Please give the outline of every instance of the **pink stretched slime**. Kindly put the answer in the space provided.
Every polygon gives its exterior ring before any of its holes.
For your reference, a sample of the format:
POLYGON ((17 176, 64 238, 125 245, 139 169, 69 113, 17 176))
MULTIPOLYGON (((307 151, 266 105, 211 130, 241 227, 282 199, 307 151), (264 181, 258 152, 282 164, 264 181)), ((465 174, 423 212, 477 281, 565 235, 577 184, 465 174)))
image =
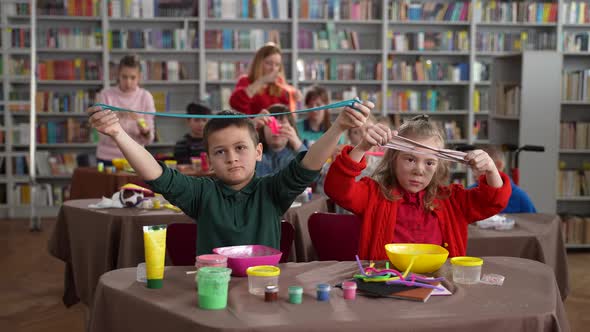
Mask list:
POLYGON ((279 135, 280 133, 281 126, 278 122, 275 117, 270 117, 268 125, 273 135, 279 135))

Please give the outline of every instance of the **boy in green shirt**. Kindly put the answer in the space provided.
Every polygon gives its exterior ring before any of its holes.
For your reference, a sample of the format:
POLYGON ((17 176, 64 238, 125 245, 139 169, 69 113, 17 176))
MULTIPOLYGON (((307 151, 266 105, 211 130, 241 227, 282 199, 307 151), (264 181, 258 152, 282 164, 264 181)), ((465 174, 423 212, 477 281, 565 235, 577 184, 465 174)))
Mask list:
MULTIPOLYGON (((348 129, 363 126, 373 106, 372 102, 355 103, 354 108, 345 107, 329 130, 306 152, 301 152, 287 167, 271 176, 255 177, 255 166, 262 156, 262 148, 252 121, 248 119, 211 119, 205 127, 204 138, 210 165, 215 172, 215 178, 186 176, 157 162, 147 150, 137 143, 122 129, 114 112, 96 107, 89 108, 90 122, 98 131, 113 138, 137 174, 173 204, 198 222, 197 243, 197 255, 209 253, 216 247, 250 244, 259 244, 280 248, 280 220, 296 197, 316 179, 323 164, 332 154, 341 135, 348 129)), ((229 111, 220 114, 236 114, 229 111)))

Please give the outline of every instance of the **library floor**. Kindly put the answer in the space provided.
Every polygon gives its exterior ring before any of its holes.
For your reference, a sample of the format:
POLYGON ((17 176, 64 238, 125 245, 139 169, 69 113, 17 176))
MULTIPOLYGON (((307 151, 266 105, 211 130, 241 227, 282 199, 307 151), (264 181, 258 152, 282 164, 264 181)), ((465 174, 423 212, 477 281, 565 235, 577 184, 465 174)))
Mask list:
MULTIPOLYGON (((28 220, 0 220, 0 303, 0 331, 29 331, 33 332, 70 331, 83 331, 86 314, 85 307, 79 304, 68 309, 63 306, 61 299, 63 288, 63 263, 49 255, 47 251, 47 241, 55 222, 55 219, 45 219, 42 224, 44 232, 34 233, 28 232, 28 220)), ((590 292, 590 252, 570 252, 568 256, 571 292, 565 303, 572 331, 585 331, 590 323, 590 292)))

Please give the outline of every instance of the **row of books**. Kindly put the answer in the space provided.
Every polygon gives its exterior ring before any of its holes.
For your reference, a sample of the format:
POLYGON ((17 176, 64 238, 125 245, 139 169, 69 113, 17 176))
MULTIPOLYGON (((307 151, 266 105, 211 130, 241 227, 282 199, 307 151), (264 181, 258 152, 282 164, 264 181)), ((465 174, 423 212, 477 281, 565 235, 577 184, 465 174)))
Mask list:
POLYGON ((519 85, 512 83, 498 83, 496 89, 496 107, 495 111, 496 115, 516 117, 520 115, 521 105, 521 88, 519 85))
MULTIPOLYGON (((44 144, 67 143, 98 143, 98 133, 90 128, 87 119, 79 119, 69 118, 64 120, 55 120, 38 122, 36 134, 37 138, 37 143, 44 144)), ((13 126, 12 135, 14 144, 30 144, 29 130, 30 126, 28 123, 20 123, 13 126)))
POLYGON ((94 104, 97 100, 98 91, 77 90, 72 92, 40 91, 36 92, 36 112, 39 113, 49 112, 62 113, 84 113, 88 107, 94 104))
POLYGON ((583 24, 590 23, 590 7, 587 2, 577 1, 572 1, 568 3, 564 2, 562 5, 562 11, 564 14, 564 24, 583 24))
POLYGON ((62 49, 94 49, 98 50, 102 48, 103 44, 102 39, 102 28, 78 27, 63 27, 59 28, 37 29, 37 47, 41 48, 62 49))
POLYGON ((459 1, 447 2, 437 1, 420 3, 407 0, 403 0, 399 1, 391 1, 390 8, 389 19, 392 21, 467 21, 470 19, 470 2, 466 1, 459 1))
POLYGON ((174 49, 178 50, 189 49, 194 49, 198 48, 198 36, 195 29, 144 29, 142 30, 113 30, 109 32, 108 38, 109 49, 125 49, 129 48, 140 49, 174 49))
POLYGON ((29 75, 30 73, 30 58, 26 57, 26 58, 21 57, 15 58, 17 57, 9 57, 8 60, 8 67, 10 75, 23 76, 29 75))
POLYGON ((590 197, 590 170, 586 169, 563 169, 558 171, 557 180, 558 180, 557 189, 557 195, 565 197, 586 196, 590 197))
POLYGON ((286 34, 283 39, 279 30, 254 29, 248 30, 241 30, 224 29, 220 30, 205 30, 205 49, 248 49, 255 50, 261 47, 268 42, 272 42, 281 47, 281 40, 286 40, 286 34))
POLYGON ((199 1, 187 0, 108 0, 108 13, 109 17, 118 18, 143 18, 166 17, 181 17, 198 16, 198 5, 199 1))
POLYGON ((498 1, 492 0, 490 1, 478 1, 474 15, 475 22, 478 22, 527 23, 553 23, 557 21, 557 15, 558 3, 530 1, 498 1))
POLYGON ((589 41, 590 33, 585 31, 579 32, 575 32, 567 31, 563 33, 563 52, 590 52, 589 41))
POLYGON ((434 62, 429 59, 422 59, 420 58, 414 62, 408 61, 396 61, 392 63, 390 68, 388 68, 389 79, 401 81, 447 81, 454 82, 469 81, 469 63, 450 63, 434 62))
MULTIPOLYGON (((140 60, 141 74, 141 80, 148 80, 177 81, 192 79, 188 74, 187 69, 187 64, 175 60, 161 61, 154 61, 140 60)), ((116 80, 117 78, 118 64, 114 62, 110 62, 110 80, 116 80)))
POLYGON ((564 236, 564 240, 566 244, 590 244, 590 216, 562 215, 562 233, 564 236))
POLYGON ((328 30, 316 30, 301 28, 299 29, 298 38, 298 47, 301 49, 328 50, 350 50, 348 49, 356 50, 360 49, 358 33, 352 30, 346 29, 336 31, 333 22, 328 22, 326 25, 328 30))
POLYGON ((381 62, 375 62, 370 60, 344 61, 333 58, 332 59, 307 61, 297 60, 298 76, 300 80, 376 80, 381 79, 381 62))
POLYGON ((101 8, 102 0, 37 0, 38 15, 53 15, 76 16, 101 16, 101 8))
MULTIPOLYGON (((40 207, 61 206, 63 202, 69 199, 70 195, 70 185, 44 183, 39 185, 35 202, 36 206, 40 207)), ((31 186, 28 184, 16 184, 12 189, 14 199, 12 203, 13 205, 22 206, 22 205, 26 206, 31 204, 31 186)))
POLYGON ((38 64, 38 78, 41 80, 98 80, 102 79, 102 73, 101 66, 99 61, 80 58, 74 58, 76 59, 60 60, 41 60, 38 64))
POLYGON ((389 29, 388 38, 391 42, 391 49, 395 51, 469 51, 469 35, 467 31, 457 31, 431 32, 395 32, 389 29))
POLYGON ((233 80, 242 75, 247 73, 249 64, 249 61, 207 61, 207 80, 233 80))
POLYGON ((489 111, 490 107, 489 92, 487 89, 475 89, 473 95, 473 112, 489 111))
POLYGON ((238 18, 267 19, 288 19, 291 11, 290 5, 291 1, 277 0, 207 0, 207 16, 210 18, 218 18, 233 19, 238 18))
MULTIPOLYGON (((36 171, 38 176, 71 176, 76 168, 80 167, 84 167, 92 165, 96 165, 96 157, 94 153, 75 153, 71 152, 65 153, 53 153, 45 150, 35 151, 35 159, 36 171)), ((0 164, 6 162, 6 160, 11 160, 12 164, 13 174, 19 176, 26 176, 29 172, 30 163, 29 156, 25 155, 26 156, 16 156, 12 158, 5 159, 3 158, 0 164)), ((5 174, 5 164, 0 165, 0 174, 5 174)))
POLYGON ((590 100, 590 69, 582 69, 584 70, 563 71, 562 76, 562 99, 572 101, 583 101, 590 100))
POLYGON ((430 89, 423 90, 400 90, 398 91, 388 90, 388 99, 387 106, 388 110, 395 111, 409 112, 418 111, 432 111, 430 112, 455 110, 460 109, 460 102, 457 94, 444 90, 430 89))
POLYGON ((511 51, 534 50, 542 50, 546 49, 550 50, 554 50, 556 46, 556 35, 554 32, 532 30, 517 32, 485 31, 480 31, 476 33, 476 50, 486 52, 502 52, 511 51))
POLYGON ((8 43, 11 47, 16 48, 29 48, 30 46, 31 35, 30 34, 30 29, 20 28, 15 28, 13 29, 9 29, 10 35, 9 33, 9 38, 10 38, 8 43))
POLYGON ((360 20, 371 20, 380 18, 381 8, 381 1, 377 0, 300 0, 299 7, 299 18, 307 19, 360 20))
POLYGON ((590 122, 560 122, 560 149, 590 149, 590 122))
POLYGON ((463 138, 461 125, 456 121, 455 120, 445 121, 433 120, 429 120, 438 124, 443 130, 445 134, 445 139, 448 140, 462 140, 463 138))
POLYGON ((473 136, 478 140, 483 140, 488 139, 488 135, 489 131, 488 132, 489 125, 488 120, 482 119, 475 119, 472 128, 473 136))

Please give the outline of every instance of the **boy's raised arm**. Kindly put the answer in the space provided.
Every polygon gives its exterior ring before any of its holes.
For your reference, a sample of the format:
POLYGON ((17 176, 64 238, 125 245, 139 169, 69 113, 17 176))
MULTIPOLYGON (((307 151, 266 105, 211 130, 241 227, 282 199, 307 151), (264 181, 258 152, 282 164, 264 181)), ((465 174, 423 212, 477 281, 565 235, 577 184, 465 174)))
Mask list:
POLYGON ((104 110, 100 107, 95 106, 90 108, 86 111, 90 115, 89 123, 101 133, 111 137, 116 143, 130 164, 139 176, 145 180, 156 180, 162 173, 162 168, 148 151, 142 146, 136 142, 123 130, 115 113, 110 110, 104 110))
POLYGON ((340 137, 345 130, 357 127, 364 125, 371 111, 375 107, 372 102, 366 101, 362 103, 356 103, 352 106, 355 108, 346 107, 338 116, 335 122, 311 147, 301 162, 303 167, 310 170, 320 170, 328 158, 332 156, 340 137))

